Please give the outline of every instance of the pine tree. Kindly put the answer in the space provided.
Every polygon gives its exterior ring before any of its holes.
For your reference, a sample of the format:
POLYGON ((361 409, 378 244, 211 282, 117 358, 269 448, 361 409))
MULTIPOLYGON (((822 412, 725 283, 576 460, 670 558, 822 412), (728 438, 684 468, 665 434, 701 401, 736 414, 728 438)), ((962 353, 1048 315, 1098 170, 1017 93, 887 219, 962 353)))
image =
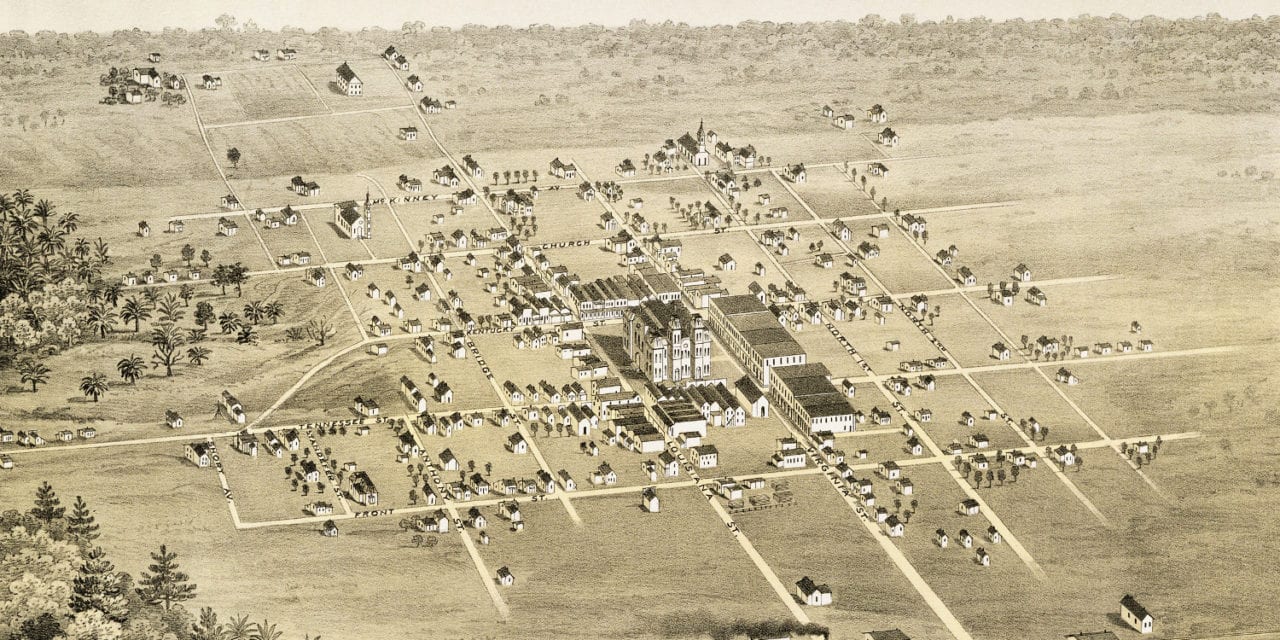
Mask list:
POLYGON ((142 586, 136 590, 141 598, 149 604, 162 604, 166 610, 174 604, 195 598, 196 585, 189 583, 189 576, 178 570, 177 553, 168 551, 165 545, 161 545, 159 552, 150 554, 153 562, 148 568, 150 573, 143 572, 138 581, 142 586))
POLYGON ((81 496, 77 496, 73 506, 72 513, 68 520, 68 532, 86 543, 99 538, 99 528, 81 496))
POLYGON ((79 574, 74 580, 70 605, 73 611, 79 612, 93 610, 98 610, 111 620, 123 623, 128 619, 128 604, 120 578, 111 562, 106 558, 104 549, 96 547, 90 551, 79 570, 79 574))
POLYGON ((35 503, 35 507, 29 512, 32 516, 47 523, 63 518, 66 510, 60 505, 60 501, 50 484, 46 481, 37 489, 35 503))

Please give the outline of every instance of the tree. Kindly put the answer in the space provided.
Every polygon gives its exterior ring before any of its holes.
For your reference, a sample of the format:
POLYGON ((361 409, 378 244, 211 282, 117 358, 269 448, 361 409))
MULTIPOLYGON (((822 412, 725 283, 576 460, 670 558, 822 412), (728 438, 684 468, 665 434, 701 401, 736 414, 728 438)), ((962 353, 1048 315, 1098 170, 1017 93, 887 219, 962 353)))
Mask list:
POLYGON ((273 301, 264 306, 264 316, 271 321, 273 325, 277 323, 280 318, 284 315, 284 308, 283 304, 277 301, 273 301))
POLYGON ((159 322, 166 324, 173 324, 181 320, 185 316, 185 312, 182 307, 178 304, 179 298, 172 293, 168 293, 157 305, 157 310, 159 313, 159 322))
POLYGON ((129 605, 126 597, 124 584, 114 566, 106 557, 105 551, 100 547, 95 547, 89 552, 74 579, 70 607, 74 612, 98 611, 111 620, 122 623, 129 618, 129 605))
POLYGON ((195 291, 193 286, 189 283, 185 283, 180 286, 178 297, 183 300, 185 306, 189 306, 189 302, 194 296, 195 291))
POLYGON ((1014 465, 1010 470, 1011 480, 1015 483, 1017 482, 1020 471, 1020 466, 1014 465))
POLYGON ((208 324, 216 320, 216 315, 211 303, 206 301, 198 302, 194 316, 194 320, 204 329, 208 324))
POLYGON ((228 640, 228 633, 225 626, 219 622, 216 612, 210 607, 203 607, 200 612, 198 623, 193 624, 192 633, 192 640, 228 640))
POLYGON ((245 319, 256 325, 265 317, 265 310, 261 302, 257 301, 250 301, 244 305, 243 310, 245 319))
POLYGON ((336 332, 328 318, 311 319, 308 323, 306 331, 309 338, 316 341, 320 347, 325 346, 326 339, 334 335, 336 332))
POLYGON ((205 267, 209 267, 208 266, 212 259, 212 255, 207 249, 203 249, 200 255, 200 259, 205 267))
POLYGON ((252 326, 243 326, 240 330, 236 337, 236 342, 239 344, 257 344, 257 336, 252 326))
POLYGON ((35 506, 29 513, 33 517, 46 523, 51 523, 55 520, 62 519, 65 515, 65 507, 61 507, 60 500, 56 493, 46 480, 36 491, 35 506))
POLYGON ((988 487, 991 487, 995 477, 994 471, 988 469, 986 473, 986 478, 988 483, 988 487))
POLYGON ((135 355, 131 354, 128 358, 123 358, 117 363, 116 367, 122 379, 131 384, 135 384, 137 379, 141 377, 145 366, 145 361, 135 355))
POLYGON ((234 616, 226 626, 227 640, 249 640, 252 630, 252 623, 250 623, 248 617, 243 616, 234 616))
POLYGON ((270 623, 264 619, 262 622, 255 624, 250 640, 278 640, 283 636, 283 632, 277 630, 276 625, 270 623))
POLYGON ((199 346, 194 346, 187 349, 186 353, 189 361, 194 365, 201 366, 205 360, 207 360, 211 354, 211 350, 207 348, 199 346))
POLYGON ((238 314, 233 311, 228 311, 218 315, 218 320, 223 334, 229 334, 235 332, 240 328, 241 324, 238 314))
POLYGON ((99 528, 81 496, 77 496, 71 515, 68 519, 68 532, 82 541, 91 541, 99 537, 99 528))
POLYGON ((121 309, 120 318, 123 323, 133 323, 135 334, 140 330, 140 322, 151 318, 151 308, 144 302, 139 300, 135 297, 131 296, 125 303, 121 309))
POLYGON ((238 163, 241 158, 241 152, 237 148, 233 147, 229 148, 226 155, 228 160, 233 164, 233 168, 238 168, 238 163))
POLYGON ((37 391, 37 385, 46 383, 51 372, 49 368, 42 363, 32 358, 25 358, 18 363, 18 371, 20 374, 20 380, 23 384, 30 382, 33 394, 37 391))
POLYGON ((188 575, 179 570, 176 553, 168 551, 166 545, 161 545, 159 552, 150 554, 153 562, 148 567, 148 572, 141 573, 138 582, 141 586, 137 590, 138 595, 148 604, 161 605, 167 610, 174 604, 194 598, 197 585, 190 583, 188 575))
MULTIPOLYGON (((62 630, 57 618, 50 613, 45 612, 37 617, 26 619, 21 625, 18 633, 13 636, 25 640, 53 640, 61 636, 62 630)), ((18 118, 20 122, 24 122, 27 116, 19 114, 18 118)))
POLYGON ((80 383, 79 388, 85 396, 91 397, 95 403, 98 402, 100 397, 109 391, 109 386, 105 375, 101 373, 94 373, 82 378, 80 383))
POLYGON ((95 333, 104 339, 118 318, 117 314, 111 309, 101 306, 96 305, 88 308, 88 318, 86 323, 91 333, 95 333))

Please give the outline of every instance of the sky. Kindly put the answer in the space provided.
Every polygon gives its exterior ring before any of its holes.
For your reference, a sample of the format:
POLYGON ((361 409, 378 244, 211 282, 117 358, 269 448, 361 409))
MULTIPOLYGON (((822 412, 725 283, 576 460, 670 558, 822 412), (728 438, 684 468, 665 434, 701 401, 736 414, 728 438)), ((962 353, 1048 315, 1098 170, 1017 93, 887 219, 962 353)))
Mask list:
POLYGON ((731 24, 750 19, 795 22, 841 19, 855 20, 872 13, 894 20, 904 13, 914 13, 919 20, 984 16, 997 20, 1019 17, 1031 19, 1119 13, 1135 19, 1142 16, 1191 17, 1214 12, 1228 18, 1245 18, 1255 14, 1265 16, 1280 14, 1280 4, 1275 0, 964 0, 697 0, 276 0, 209 0, 201 2, 181 0, 0 0, 0 30, 110 31, 136 27, 151 31, 171 27, 194 29, 213 26, 216 17, 227 12, 242 21, 252 18, 262 28, 273 29, 290 26, 314 29, 325 25, 354 30, 371 25, 397 29, 406 21, 421 20, 430 25, 460 26, 467 23, 524 26, 538 22, 560 26, 593 23, 608 26, 622 25, 634 19, 685 22, 696 25, 731 24))

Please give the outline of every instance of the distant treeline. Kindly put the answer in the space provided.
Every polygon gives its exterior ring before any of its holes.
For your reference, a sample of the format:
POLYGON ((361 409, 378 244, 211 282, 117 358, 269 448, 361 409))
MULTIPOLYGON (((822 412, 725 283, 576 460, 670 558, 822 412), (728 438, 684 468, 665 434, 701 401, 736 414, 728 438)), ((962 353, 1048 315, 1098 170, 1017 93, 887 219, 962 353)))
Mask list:
POLYGON ((757 62, 777 54, 803 55, 811 59, 851 61, 890 57, 920 61, 983 60, 992 62, 1048 61, 1093 67, 1120 64, 1135 66, 1143 75, 1247 73, 1274 72, 1280 62, 1280 16, 1230 20, 1212 14, 1196 19, 1093 17, 1027 21, 1022 19, 997 22, 986 19, 918 21, 908 14, 893 22, 872 14, 856 22, 780 23, 749 21, 735 25, 696 27, 681 23, 636 21, 625 27, 607 28, 596 25, 562 28, 540 25, 521 28, 468 25, 456 30, 420 22, 405 23, 401 30, 323 28, 312 31, 287 27, 275 32, 260 29, 250 20, 241 26, 233 16, 223 15, 215 27, 194 31, 173 28, 158 33, 130 30, 102 33, 10 32, 0 35, 0 73, 9 76, 48 73, 48 65, 34 66, 27 62, 62 62, 91 65, 138 59, 151 51, 180 52, 203 59, 242 59, 253 49, 297 48, 302 55, 366 50, 373 54, 392 43, 408 51, 471 55, 502 60, 513 67, 553 60, 582 62, 610 57, 658 57, 674 61, 713 62, 750 57, 757 62))

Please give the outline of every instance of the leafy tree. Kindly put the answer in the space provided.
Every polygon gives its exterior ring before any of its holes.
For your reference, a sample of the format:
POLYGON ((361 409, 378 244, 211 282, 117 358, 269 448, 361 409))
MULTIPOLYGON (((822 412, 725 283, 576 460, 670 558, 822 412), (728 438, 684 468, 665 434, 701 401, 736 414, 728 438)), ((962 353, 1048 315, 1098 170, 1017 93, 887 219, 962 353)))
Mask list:
POLYGON ((207 249, 203 249, 200 255, 200 259, 205 267, 209 267, 208 266, 212 259, 212 255, 207 249))
POLYGON ((194 346, 187 349, 186 353, 189 361, 196 366, 201 366, 205 360, 207 360, 211 354, 211 350, 207 348, 199 346, 194 346))
MULTIPOLYGON (((61 635, 61 626, 57 618, 51 614, 46 612, 37 617, 25 620, 20 627, 20 632, 13 637, 25 640, 53 640, 61 635)), ((27 116, 19 116, 19 120, 23 120, 27 116)))
POLYGON ((98 611, 111 620, 122 623, 129 618, 129 607, 124 584, 114 566, 106 557, 105 551, 100 547, 94 547, 88 554, 73 582, 73 589, 70 602, 71 609, 76 612, 98 611))
POLYGON ((226 155, 228 160, 233 164, 233 168, 238 168, 238 163, 242 157, 240 152, 237 148, 233 147, 229 148, 226 155))
POLYGON ((105 374, 99 373, 94 373, 90 375, 83 377, 80 382, 79 388, 85 396, 91 397, 95 403, 98 402, 100 397, 109 391, 109 386, 105 374))
POLYGON ((185 283, 180 286, 178 297, 183 300, 185 306, 189 306, 190 300, 194 297, 195 291, 194 287, 190 283, 185 283))
POLYGON ((194 317, 195 322, 203 328, 207 327, 210 323, 216 320, 216 316, 212 304, 206 301, 198 302, 194 317))
POLYGON ((33 394, 37 391, 37 385, 47 383, 51 370, 41 362, 32 358, 25 358, 19 362, 17 369, 20 375, 20 380, 23 384, 30 382, 33 394))
POLYGON ((161 545, 159 552, 150 554, 153 561, 148 567, 148 572, 141 573, 138 582, 141 586, 137 590, 138 595, 148 604, 161 605, 167 610, 175 604, 194 598, 197 585, 190 583, 188 575, 179 570, 176 552, 170 552, 165 545, 161 545))
POLYGON ((68 532, 82 541, 91 541, 99 537, 99 527, 81 496, 77 496, 71 514, 68 518, 68 532))
POLYGON ((131 384, 136 383, 136 380, 141 377, 146 363, 141 358, 131 354, 131 356, 122 359, 117 363, 116 367, 122 379, 131 384))
POLYGON ((61 519, 65 516, 65 507, 61 507, 60 500, 56 493, 46 480, 36 491, 35 506, 30 512, 31 516, 46 523, 61 519))

